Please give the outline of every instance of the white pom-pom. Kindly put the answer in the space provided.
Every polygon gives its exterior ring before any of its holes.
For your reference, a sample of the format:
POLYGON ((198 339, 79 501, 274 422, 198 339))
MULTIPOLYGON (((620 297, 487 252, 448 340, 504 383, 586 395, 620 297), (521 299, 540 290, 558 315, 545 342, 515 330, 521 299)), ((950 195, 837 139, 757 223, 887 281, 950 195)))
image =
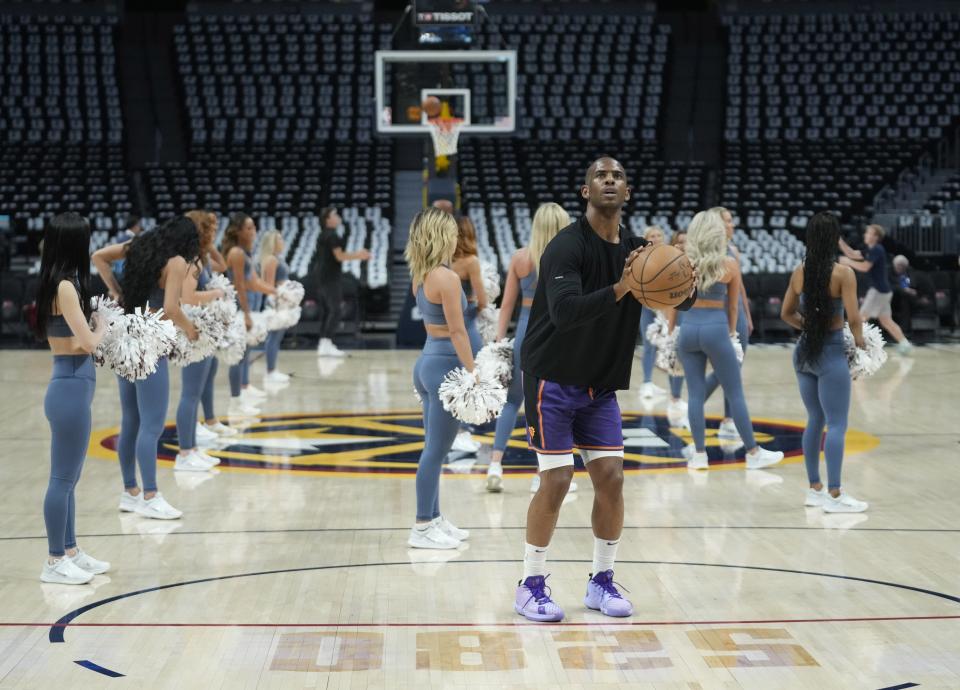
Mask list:
POLYGON ((488 305, 478 313, 476 322, 479 333, 484 343, 491 343, 496 339, 500 310, 492 305, 488 305))
POLYGON ((206 290, 211 290, 218 289, 224 292, 224 296, 223 300, 231 303, 235 303, 237 298, 237 293, 235 287, 224 274, 214 273, 206 284, 206 290))
POLYGON ((170 362, 177 366, 186 366, 203 360, 215 354, 222 340, 227 329, 227 324, 223 323, 219 315, 206 306, 184 305, 183 310, 188 319, 193 323, 198 332, 198 338, 194 341, 190 341, 182 330, 177 329, 177 335, 176 342, 170 356, 170 362))
POLYGON ((485 293, 489 302, 495 301, 501 293, 500 282, 500 276, 499 272, 495 266, 489 263, 481 262, 481 274, 485 293))
POLYGON ((482 376, 478 377, 461 367, 450 371, 445 377, 439 388, 439 396, 443 407, 457 419, 468 424, 485 424, 498 416, 506 402, 506 391, 498 381, 486 379, 482 376))
POLYGON ((669 337, 669 325, 667 320, 660 311, 655 311, 655 319, 646 330, 645 336, 650 345, 658 349, 660 348, 662 343, 669 337))
POLYGON ((887 355, 884 349, 885 343, 881 330, 873 324, 864 324, 862 331, 865 348, 860 349, 856 345, 848 324, 845 324, 843 334, 845 348, 852 379, 857 379, 871 376, 877 372, 887 360, 887 355))
POLYGON ((268 330, 271 331, 285 330, 293 327, 299 322, 301 315, 301 307, 296 307, 279 309, 275 310, 268 310, 269 317, 267 322, 268 330))
POLYGON ((229 367, 238 364, 242 359, 247 347, 247 333, 243 313, 238 311, 228 325, 220 344, 218 355, 229 367))
POLYGON ((684 372, 679 357, 678 349, 677 345, 679 341, 680 327, 675 327, 673 333, 669 333, 661 339, 660 343, 657 347, 655 363, 657 367, 665 371, 672 376, 683 376, 684 372))
POLYGON ((273 310, 257 312, 251 313, 252 326, 246 333, 246 341, 248 345, 252 347, 263 343, 266 339, 268 332, 268 323, 272 315, 273 310))
POLYGON ((293 280, 288 280, 277 286, 276 300, 277 310, 291 309, 299 306, 303 301, 305 294, 304 286, 300 282, 293 280))
POLYGON ((94 296, 91 300, 91 305, 92 311, 98 314, 100 318, 105 324, 108 327, 120 318, 124 316, 124 310, 115 300, 108 296, 94 296))
POLYGON ((170 354, 176 338, 176 329, 172 322, 163 319, 163 309, 151 313, 137 308, 134 313, 116 316, 107 330, 103 339, 94 354, 94 359, 97 364, 106 366, 122 377, 132 382, 146 378, 155 372, 159 361, 170 354))
POLYGON ((744 357, 744 353, 742 345, 740 341, 739 335, 736 333, 732 333, 730 337, 731 341, 738 363, 742 363, 744 357))
POLYGON ((513 373, 513 339, 503 339, 485 345, 476 356, 475 363, 482 379, 498 381, 505 388, 510 384, 513 373))

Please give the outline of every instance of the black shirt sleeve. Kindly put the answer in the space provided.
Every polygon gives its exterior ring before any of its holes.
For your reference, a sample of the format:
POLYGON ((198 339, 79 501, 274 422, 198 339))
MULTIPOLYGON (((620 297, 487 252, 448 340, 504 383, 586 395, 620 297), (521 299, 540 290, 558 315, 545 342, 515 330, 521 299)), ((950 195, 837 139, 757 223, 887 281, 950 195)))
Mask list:
POLYGON ((539 280, 545 281, 544 285, 550 319, 558 332, 567 331, 593 320, 614 309, 617 303, 613 286, 608 286, 587 294, 583 294, 581 273, 584 260, 584 246, 574 235, 557 236, 548 246, 541 259, 539 280))

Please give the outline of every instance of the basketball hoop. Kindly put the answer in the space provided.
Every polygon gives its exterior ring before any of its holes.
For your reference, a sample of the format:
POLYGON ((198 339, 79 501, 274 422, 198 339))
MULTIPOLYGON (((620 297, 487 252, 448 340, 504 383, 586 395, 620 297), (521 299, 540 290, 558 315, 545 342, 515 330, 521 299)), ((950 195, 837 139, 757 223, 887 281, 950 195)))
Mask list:
POLYGON ((428 119, 427 124, 430 129, 430 133, 434 148, 436 157, 456 155, 460 131, 464 123, 463 118, 451 118, 437 117, 428 119))

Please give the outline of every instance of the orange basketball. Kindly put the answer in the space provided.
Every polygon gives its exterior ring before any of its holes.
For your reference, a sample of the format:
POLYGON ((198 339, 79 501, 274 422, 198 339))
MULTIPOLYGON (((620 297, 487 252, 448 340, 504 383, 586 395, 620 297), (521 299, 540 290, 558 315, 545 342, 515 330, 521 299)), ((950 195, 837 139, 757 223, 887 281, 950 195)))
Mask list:
POLYGON ((628 284, 634 297, 644 305, 651 308, 658 309, 677 306, 688 298, 694 282, 693 268, 686 254, 673 246, 661 244, 646 250, 631 264, 628 284))
POLYGON ((426 112, 427 116, 431 118, 438 117, 441 113, 441 102, 439 98, 435 96, 428 96, 423 102, 422 107, 424 112, 426 112))

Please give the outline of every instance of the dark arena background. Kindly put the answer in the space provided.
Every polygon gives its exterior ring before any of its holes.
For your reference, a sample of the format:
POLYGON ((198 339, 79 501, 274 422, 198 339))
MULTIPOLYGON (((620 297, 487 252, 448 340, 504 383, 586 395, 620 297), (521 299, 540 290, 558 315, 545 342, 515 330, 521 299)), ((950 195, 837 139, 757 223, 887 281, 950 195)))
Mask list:
MULTIPOLYGON (((0 5, 0 647, 0 688, 129 686, 147 688, 469 688, 826 689, 960 688, 960 113, 960 4, 954 0, 577 0, 57 1, 1 0, 0 5), (416 214, 437 205, 474 229, 476 258, 496 288, 491 307, 510 296, 505 335, 535 318, 542 292, 520 294, 515 256, 529 256, 538 208, 554 201, 577 223, 589 214, 582 187, 590 165, 603 156, 620 162, 631 190, 621 215, 623 241, 658 228, 665 243, 680 237, 702 210, 728 211, 744 289, 742 388, 757 445, 783 459, 761 467, 719 391, 706 402, 702 444, 691 428, 689 377, 667 376, 642 325, 628 390, 583 390, 590 404, 606 393, 621 409, 623 525, 614 585, 633 603, 632 617, 611 617, 580 599, 605 537, 595 525, 610 498, 579 444, 539 592, 564 607, 564 619, 535 622, 519 597, 529 579, 532 520, 553 483, 527 440, 543 438, 543 386, 504 423, 462 424, 441 454, 439 480, 423 478, 432 438, 413 373, 432 345, 406 257, 416 214), (109 295, 125 261, 113 245, 135 246, 192 211, 211 219, 212 247, 231 250, 237 218, 255 224, 245 281, 283 282, 265 263, 267 255, 305 289, 295 324, 249 344, 243 362, 208 355, 198 384, 188 366, 130 384, 100 365, 90 403, 51 380, 51 348, 78 363, 89 350, 36 338, 42 255, 57 215, 75 211, 90 225, 91 276, 92 295, 109 295), (782 317, 793 271, 807 258, 808 225, 822 211, 839 222, 838 262, 855 264, 856 302, 870 317, 877 284, 889 282, 891 318, 871 321, 886 340, 886 361, 874 375, 853 379, 845 416, 817 424, 842 441, 843 494, 816 490, 817 444, 792 360, 799 332, 782 317), (50 569, 71 559, 73 547, 110 563, 79 585, 50 569), (445 530, 436 549, 416 541, 424 490, 441 485, 429 529, 445 530), (69 525, 58 550, 50 525, 55 514, 69 525), (86 431, 64 445, 55 435, 72 423, 86 431), (74 485, 56 513, 56 482, 74 485)), ((606 311, 589 326, 598 344, 615 330, 606 311)), ((484 312, 470 278, 461 273, 469 310, 484 312)), ((821 383, 822 406, 844 397, 821 383)))

